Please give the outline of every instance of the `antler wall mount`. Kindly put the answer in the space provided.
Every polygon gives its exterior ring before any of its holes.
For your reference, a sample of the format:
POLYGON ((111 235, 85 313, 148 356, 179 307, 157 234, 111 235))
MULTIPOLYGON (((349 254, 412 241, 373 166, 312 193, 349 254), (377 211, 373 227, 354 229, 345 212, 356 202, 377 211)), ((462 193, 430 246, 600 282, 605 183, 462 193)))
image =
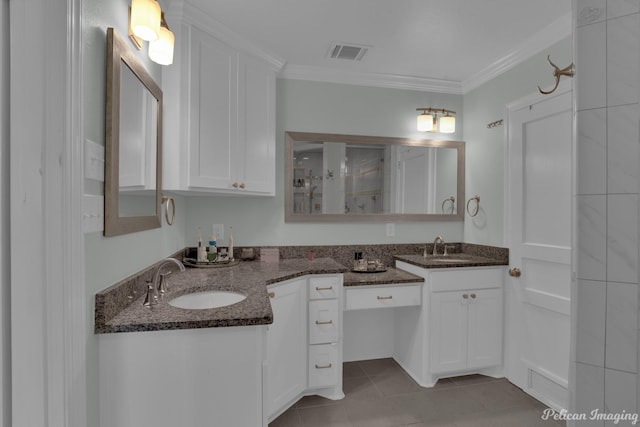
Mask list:
POLYGON ((561 76, 573 77, 575 73, 574 70, 574 64, 572 63, 568 66, 561 69, 550 60, 550 55, 548 55, 547 59, 550 64, 554 69, 553 74, 555 78, 555 84, 553 88, 549 91, 544 91, 538 85, 539 92, 543 94, 550 94, 554 92, 558 87, 560 80, 561 76))

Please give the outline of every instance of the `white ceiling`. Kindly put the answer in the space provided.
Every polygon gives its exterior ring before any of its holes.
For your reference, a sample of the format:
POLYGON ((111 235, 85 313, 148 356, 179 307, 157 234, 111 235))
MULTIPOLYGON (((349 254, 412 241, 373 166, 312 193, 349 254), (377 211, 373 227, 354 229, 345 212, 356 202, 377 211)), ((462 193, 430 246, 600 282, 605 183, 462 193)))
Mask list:
POLYGON ((522 57, 522 50, 543 49, 563 35, 570 34, 571 0, 303 0, 187 0, 232 31, 239 34, 257 46, 286 61, 284 72, 296 70, 352 74, 372 74, 398 78, 450 82, 459 86, 470 82, 487 70, 506 64, 510 58, 522 57), (371 46, 366 56, 359 62, 328 58, 327 53, 332 42, 371 46))

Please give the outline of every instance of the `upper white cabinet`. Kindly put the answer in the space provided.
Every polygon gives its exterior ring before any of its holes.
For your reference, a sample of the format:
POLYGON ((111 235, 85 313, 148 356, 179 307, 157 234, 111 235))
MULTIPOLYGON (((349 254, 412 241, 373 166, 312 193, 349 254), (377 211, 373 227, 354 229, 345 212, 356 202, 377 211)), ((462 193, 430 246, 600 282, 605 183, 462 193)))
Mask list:
POLYGON ((234 45, 229 35, 221 38, 202 29, 211 27, 194 25, 187 19, 180 27, 178 53, 173 67, 167 67, 163 74, 165 93, 165 125, 163 189, 203 194, 275 195, 275 90, 277 65, 234 45))

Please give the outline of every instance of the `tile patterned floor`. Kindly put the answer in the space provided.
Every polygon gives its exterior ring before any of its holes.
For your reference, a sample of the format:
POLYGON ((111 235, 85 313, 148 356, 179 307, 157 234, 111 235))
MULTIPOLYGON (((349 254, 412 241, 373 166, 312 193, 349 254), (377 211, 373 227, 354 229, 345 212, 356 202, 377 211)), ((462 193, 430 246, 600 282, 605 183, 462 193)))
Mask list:
POLYGON ((436 386, 430 389, 420 388, 393 359, 379 359, 374 360, 344 363, 343 386, 346 397, 338 402, 315 396, 304 397, 269 425, 271 427, 399 427, 403 426, 422 427, 503 427, 565 426, 564 422, 541 419, 542 411, 547 407, 504 379, 497 379, 476 375, 440 380, 436 386))

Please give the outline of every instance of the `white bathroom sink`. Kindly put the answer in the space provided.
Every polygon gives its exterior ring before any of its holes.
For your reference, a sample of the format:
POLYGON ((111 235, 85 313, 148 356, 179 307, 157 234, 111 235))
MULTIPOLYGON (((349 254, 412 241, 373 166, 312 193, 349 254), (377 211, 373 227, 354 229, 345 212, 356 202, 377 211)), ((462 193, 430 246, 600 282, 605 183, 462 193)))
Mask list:
POLYGON ((169 305, 179 308, 188 309, 206 309, 223 307, 238 303, 246 299, 246 295, 229 291, 217 291, 205 291, 186 294, 175 298, 169 301, 169 305))

